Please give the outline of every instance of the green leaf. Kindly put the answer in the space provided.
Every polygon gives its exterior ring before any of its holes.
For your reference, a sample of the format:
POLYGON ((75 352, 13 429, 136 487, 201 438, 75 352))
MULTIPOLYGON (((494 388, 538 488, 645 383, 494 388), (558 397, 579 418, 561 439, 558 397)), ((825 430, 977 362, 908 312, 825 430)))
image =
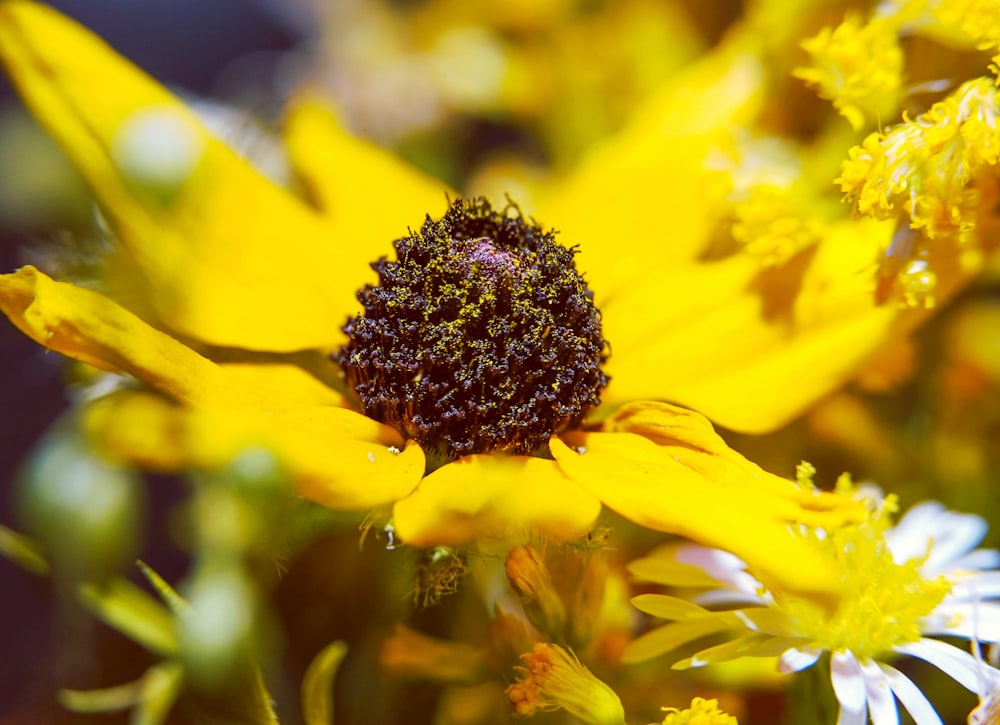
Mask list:
POLYGON ((137 565, 142 573, 170 609, 176 615, 180 615, 186 612, 189 608, 188 603, 161 577, 147 564, 141 560, 137 560, 137 565))
POLYGON ((31 573, 40 575, 49 573, 49 564, 42 555, 39 546, 29 538, 4 526, 0 525, 0 554, 31 573))
POLYGON ((142 677, 140 679, 126 684, 102 689, 84 691, 65 689, 59 691, 58 698, 61 704, 68 709, 77 712, 92 713, 120 711, 135 705, 141 697, 142 677))
POLYGON ((141 698, 131 720, 131 725, 161 725, 165 723, 183 687, 183 668, 180 663, 173 661, 165 661, 149 668, 143 677, 141 698))
POLYGON ((154 653, 167 657, 177 656, 179 649, 176 628, 171 613, 148 593, 125 579, 115 578, 105 584, 85 583, 79 586, 79 596, 83 605, 104 622, 154 653))
POLYGON ((179 662, 165 661, 150 667, 140 679, 126 684, 103 689, 84 691, 65 689, 60 691, 58 696, 61 704, 72 711, 86 713, 103 713, 119 711, 135 707, 130 721, 131 725, 163 725, 180 693, 183 685, 183 670, 179 662))
POLYGON ((335 641, 327 646, 312 660, 303 680, 301 692, 303 713, 306 725, 334 725, 333 707, 333 694, 332 685, 340 664, 347 651, 346 643, 339 641, 335 641))

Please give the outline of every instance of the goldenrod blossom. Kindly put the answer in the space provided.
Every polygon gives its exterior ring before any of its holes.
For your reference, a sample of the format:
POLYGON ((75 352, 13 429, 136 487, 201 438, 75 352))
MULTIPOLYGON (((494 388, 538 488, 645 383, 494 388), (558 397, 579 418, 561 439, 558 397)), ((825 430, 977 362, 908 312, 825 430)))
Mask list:
POLYGON ((532 651, 523 655, 524 666, 519 667, 519 680, 507 688, 507 696, 516 714, 523 716, 529 716, 539 711, 563 709, 589 725, 622 725, 625 721, 624 709, 618 697, 611 688, 594 676, 571 651, 560 646, 546 643, 537 643, 532 651))
POLYGON ((881 5, 880 12, 894 16, 904 23, 907 31, 943 38, 946 42, 986 49, 995 48, 1000 40, 1000 16, 997 12, 996 3, 991 0, 896 0, 881 5))
POLYGON ((996 682, 1000 672, 958 648, 933 638, 946 635, 991 643, 1000 639, 1000 604, 994 601, 1000 594, 1000 551, 972 550, 985 534, 986 524, 980 517, 949 512, 936 502, 915 506, 893 527, 888 526, 892 500, 872 505, 871 519, 866 523, 804 534, 842 568, 842 593, 835 608, 829 609, 785 591, 764 586, 738 558, 720 551, 686 545, 665 547, 630 565, 634 575, 643 580, 707 590, 693 601, 657 594, 640 595, 632 601, 641 610, 674 622, 635 639, 625 654, 630 661, 647 659, 711 634, 720 634, 728 640, 674 664, 676 668, 697 667, 740 657, 776 657, 781 672, 792 673, 813 666, 825 652, 831 656, 832 684, 841 707, 841 721, 862 722, 869 711, 875 725, 898 723, 894 694, 919 724, 939 722, 933 708, 914 683, 887 661, 901 655, 915 656, 936 666, 972 692, 983 692, 984 683, 996 682), (707 606, 737 606, 714 612, 707 606))
POLYGON ((898 28, 895 23, 884 19, 863 23, 859 17, 851 15, 835 28, 824 28, 818 35, 803 42, 802 46, 811 55, 812 65, 796 69, 794 74, 811 85, 817 86, 821 97, 832 100, 834 106, 848 121, 855 130, 879 121, 885 121, 895 117, 899 103, 903 65, 903 55, 897 35, 898 28))
POLYGON ((661 725, 738 725, 738 721, 734 716, 730 715, 719 709, 718 700, 696 697, 692 700, 690 708, 681 709, 675 708, 663 708, 665 715, 661 725))
MULTIPOLYGON (((846 197, 855 203, 858 213, 880 219, 902 218, 902 222, 929 239, 944 237, 952 238, 969 256, 962 262, 975 266, 979 261, 978 251, 971 243, 985 199, 977 181, 997 163, 1000 152, 998 90, 992 78, 980 78, 965 83, 949 96, 918 117, 869 135, 860 146, 852 148, 837 180, 846 197)), ((904 267, 904 274, 921 274, 927 267, 927 253, 920 242, 911 241, 885 249, 886 258, 904 267)))

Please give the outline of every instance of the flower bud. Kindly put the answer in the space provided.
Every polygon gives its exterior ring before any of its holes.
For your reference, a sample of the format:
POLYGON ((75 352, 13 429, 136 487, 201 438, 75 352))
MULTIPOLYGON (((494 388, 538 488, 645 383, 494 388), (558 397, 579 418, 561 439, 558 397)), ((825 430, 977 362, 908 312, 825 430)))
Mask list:
POLYGON ((553 639, 562 640, 566 625, 566 607, 555 588, 549 571, 541 555, 531 546, 515 546, 509 553, 505 562, 505 571, 511 586, 518 595, 529 621, 539 630, 553 639))
POLYGON ((187 592, 189 607, 181 618, 182 654, 187 673, 193 683, 201 689, 210 691, 219 689, 232 680, 250 659, 250 643, 255 613, 255 592, 242 571, 232 564, 205 567, 198 573, 187 592))
POLYGON ((521 656, 525 666, 519 667, 518 680, 506 690, 509 702, 517 715, 530 716, 538 711, 562 709, 589 725, 624 725, 624 710, 620 700, 611 688, 593 675, 570 650, 547 643, 537 643, 531 652, 521 656))
POLYGON ((47 436, 20 474, 18 493, 19 512, 28 532, 37 539, 50 559, 58 576, 65 576, 72 580, 99 580, 112 575, 135 557, 143 508, 143 491, 129 471, 97 457, 75 433, 58 431, 47 436))

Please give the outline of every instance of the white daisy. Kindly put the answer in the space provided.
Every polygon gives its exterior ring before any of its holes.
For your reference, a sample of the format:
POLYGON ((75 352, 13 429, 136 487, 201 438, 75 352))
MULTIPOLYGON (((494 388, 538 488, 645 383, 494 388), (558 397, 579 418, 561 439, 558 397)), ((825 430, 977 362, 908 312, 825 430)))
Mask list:
POLYGON ((897 699, 919 725, 941 724, 938 714, 916 684, 888 662, 903 654, 923 659, 981 696, 1000 685, 1000 671, 968 652, 932 637, 951 636, 982 642, 1000 642, 1000 602, 990 601, 1000 596, 1000 551, 975 549, 988 529, 981 517, 952 512, 932 501, 913 507, 894 528, 889 525, 894 498, 870 500, 870 520, 831 531, 813 529, 802 532, 843 571, 841 593, 836 601, 818 602, 767 584, 754 576, 743 561, 726 552, 693 545, 670 544, 629 565, 636 579, 703 592, 692 600, 657 594, 643 594, 632 600, 637 609, 673 622, 638 637, 625 652, 626 661, 646 660, 709 635, 725 640, 673 665, 677 668, 696 667, 745 656, 776 657, 780 672, 793 673, 814 665, 824 653, 830 653, 831 681, 841 710, 837 725, 859 724, 898 725, 897 699))

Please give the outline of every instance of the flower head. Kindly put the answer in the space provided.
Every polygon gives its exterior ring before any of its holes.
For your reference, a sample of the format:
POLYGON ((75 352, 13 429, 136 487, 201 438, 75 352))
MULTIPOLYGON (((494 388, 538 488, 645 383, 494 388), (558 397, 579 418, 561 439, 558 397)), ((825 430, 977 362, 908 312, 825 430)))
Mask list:
POLYGON ((835 29, 825 28, 817 35, 803 42, 803 47, 812 58, 811 66, 796 69, 795 75, 818 87, 821 95, 833 101, 834 106, 850 123, 855 130, 863 128, 866 122, 894 117, 901 93, 903 53, 898 40, 896 24, 886 20, 863 24, 857 16, 850 16, 835 29))
POLYGON ((528 716, 538 711, 563 709, 589 725, 622 725, 625 721, 625 714, 621 702, 613 690, 594 676, 570 650, 553 644, 537 643, 531 652, 522 655, 523 663, 518 680, 507 689, 508 700, 517 715, 528 716))
POLYGON ((690 708, 681 709, 675 708, 663 708, 666 714, 661 725, 737 725, 737 719, 719 709, 718 700, 695 697, 692 701, 690 708))
POLYGON ((846 197, 854 203, 858 213, 880 219, 900 219, 900 229, 883 253, 881 274, 894 284, 899 277, 899 297, 909 306, 934 304, 935 279, 933 269, 929 269, 930 239, 951 238, 961 253, 959 263, 974 266, 980 263, 981 247, 973 243, 980 216, 986 203, 980 181, 994 173, 1000 154, 1000 98, 994 79, 984 77, 964 83, 947 98, 933 105, 925 114, 868 135, 860 145, 851 149, 837 180, 846 197))
POLYGON ((86 404, 83 422, 107 453, 154 468, 216 467, 248 447, 267 447, 303 496, 332 508, 376 512, 413 546, 464 545, 482 538, 575 537, 589 530, 603 505, 644 526, 732 549, 767 579, 812 592, 833 587, 834 571, 788 529, 790 524, 837 525, 860 515, 856 503, 766 473, 730 449, 700 413, 648 400, 677 400, 734 429, 772 430, 848 379, 886 337, 913 323, 871 303, 867 263, 891 234, 891 224, 840 219, 821 225, 768 225, 748 208, 746 234, 767 240, 768 268, 744 254, 703 258, 717 221, 716 198, 701 191, 708 151, 760 111, 764 62, 736 41, 672 83, 617 140, 539 200, 539 220, 462 200, 450 211, 447 188, 342 131, 334 114, 306 92, 295 97, 284 124, 285 144, 295 184, 286 189, 265 178, 208 131, 180 101, 77 24, 30 0, 0 2, 0 57, 24 100, 87 178, 115 240, 116 262, 130 274, 108 275, 100 292, 53 279, 30 266, 0 277, 0 308, 25 333, 51 350, 140 383, 86 404), (156 175, 143 159, 151 108, 158 141, 154 157, 177 150, 179 163, 156 175), (443 278, 407 260, 430 237, 453 257, 433 265, 443 278), (532 266, 543 256, 569 258, 553 273, 532 266), (532 243, 501 241, 513 226, 532 243), (445 320, 448 293, 460 315, 445 320), (549 246, 552 226, 564 248, 549 246), (469 334, 482 321, 486 335, 469 334), (410 317, 387 314, 391 305, 410 317))
POLYGON ((875 725, 899 721, 893 694, 919 723, 937 722, 932 706, 912 681, 889 663, 902 654, 926 660, 972 691, 982 692, 1000 673, 961 649, 934 638, 943 635, 985 641, 1000 640, 1000 605, 990 600, 998 596, 1000 553, 990 550, 972 550, 985 533, 985 522, 978 517, 950 512, 934 502, 917 505, 892 528, 889 517, 893 504, 891 499, 872 505, 870 520, 838 529, 807 532, 817 548, 837 563, 842 572, 841 595, 833 607, 760 583, 741 560, 719 551, 693 546, 669 547, 633 563, 632 570, 637 577, 662 583, 707 589, 693 602, 660 595, 642 595, 633 601, 639 609, 675 622, 637 638, 625 655, 631 660, 646 659, 713 633, 727 640, 683 660, 674 667, 697 667, 744 656, 777 657, 778 669, 789 674, 813 666, 825 653, 830 655, 832 684, 844 716, 860 723, 869 711, 875 725), (736 607, 717 612, 700 605, 736 607))

